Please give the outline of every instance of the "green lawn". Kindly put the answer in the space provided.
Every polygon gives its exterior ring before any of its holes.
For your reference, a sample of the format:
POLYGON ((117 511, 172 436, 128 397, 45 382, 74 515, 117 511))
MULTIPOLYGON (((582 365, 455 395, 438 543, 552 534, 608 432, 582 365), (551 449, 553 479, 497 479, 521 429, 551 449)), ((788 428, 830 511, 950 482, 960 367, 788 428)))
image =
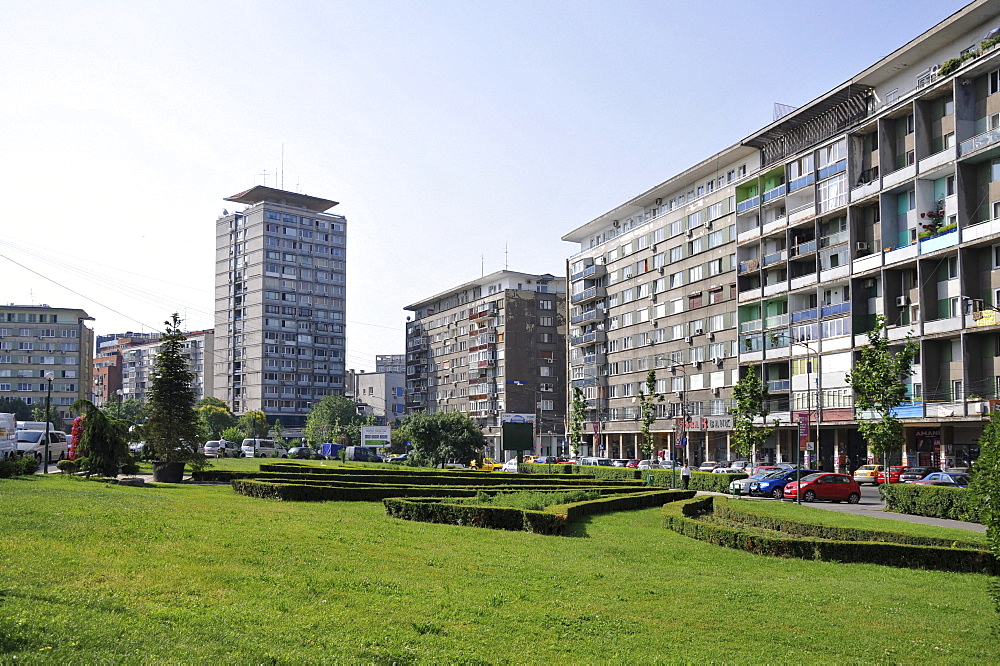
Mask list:
POLYGON ((876 661, 995 662, 997 645, 986 637, 996 618, 987 600, 985 576, 765 558, 694 541, 662 528, 659 509, 595 516, 582 525, 577 538, 561 538, 387 519, 380 503, 284 503, 237 496, 226 486, 119 487, 71 477, 1 480, 0 660, 94 663, 101 660, 196 662, 627 662, 680 661, 817 662, 876 661))

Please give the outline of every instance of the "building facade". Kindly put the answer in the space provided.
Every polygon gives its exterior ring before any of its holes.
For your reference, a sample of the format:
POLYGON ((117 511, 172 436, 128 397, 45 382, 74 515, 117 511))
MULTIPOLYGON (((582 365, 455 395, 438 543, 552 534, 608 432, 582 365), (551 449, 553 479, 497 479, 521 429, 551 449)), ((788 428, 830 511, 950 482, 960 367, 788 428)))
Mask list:
POLYGON ((94 320, 84 310, 73 308, 54 308, 47 305, 0 305, 0 396, 20 399, 32 406, 45 405, 51 380, 51 406, 64 419, 71 418, 71 405, 78 399, 91 399, 92 374, 93 332, 85 323, 94 320))
MULTIPOLYGON (((121 360, 121 396, 123 400, 134 399, 145 404, 147 399, 155 364, 155 358, 162 343, 158 340, 150 342, 130 340, 117 352, 121 360)), ((209 330, 185 333, 183 357, 187 360, 189 369, 194 375, 193 386, 197 400, 214 394, 213 360, 214 356, 214 331, 209 330)))
MULTIPOLYGON (((348 383, 347 393, 357 402, 360 414, 374 417, 377 425, 396 425, 406 415, 405 380, 405 365, 398 371, 391 371, 392 368, 401 367, 392 363, 385 363, 377 366, 376 372, 356 371, 350 368, 347 373, 348 383)), ((393 355, 393 359, 403 359, 405 364, 405 355, 393 355)), ((376 358, 387 358, 380 356, 376 358)))
MULTIPOLYGON (((665 274, 673 274, 673 224, 694 237, 704 232, 683 217, 691 208, 714 205, 711 197, 725 198, 723 217, 729 254, 735 253, 735 292, 725 306, 732 325, 725 337, 743 371, 754 365, 771 393, 768 422, 778 421, 777 434, 755 457, 769 461, 794 461, 801 443, 797 424, 808 427, 807 464, 849 469, 874 459, 856 430, 858 421, 874 415, 857 411, 847 378, 878 315, 887 319, 889 339, 900 346, 911 335, 920 348, 908 386, 908 402, 896 412, 904 420, 903 464, 966 466, 976 458, 985 413, 1000 391, 1000 147, 1000 2, 989 0, 970 4, 856 76, 695 167, 565 237, 581 244, 581 252, 569 260, 573 298, 584 295, 571 312, 582 354, 607 354, 596 363, 574 367, 574 378, 598 401, 607 390, 607 406, 597 401, 593 408, 613 423, 628 417, 627 407, 610 394, 627 353, 613 327, 623 328, 625 290, 688 304, 707 290, 686 286, 660 295, 657 275, 645 278, 666 235, 665 274), (701 172, 718 161, 713 194, 701 172), (669 204, 676 199, 686 210, 674 214, 669 204), (669 184, 685 185, 684 200, 669 184), (620 284, 630 263, 631 282, 620 284)), ((690 327, 702 317, 670 308, 667 324, 690 327)), ((639 346, 639 335, 661 325, 640 324, 632 344, 639 346)), ((658 420, 656 429, 669 435, 671 423, 658 420)), ((709 446, 704 455, 721 459, 720 449, 709 446)), ((737 378, 731 371, 720 380, 727 387, 737 378)), ((690 245, 676 257, 685 262, 690 245)), ((653 355, 652 364, 670 367, 653 355)))
POLYGON ((284 427, 301 428, 313 403, 326 395, 344 393, 346 218, 326 212, 338 202, 259 185, 225 200, 246 206, 237 213, 223 212, 216 222, 216 307, 215 396, 226 401, 238 416, 250 410, 262 410, 271 422, 279 416, 284 427))
POLYGON ((93 363, 93 401, 95 405, 101 407, 110 402, 123 399, 123 374, 122 351, 128 347, 159 340, 160 333, 135 333, 130 332, 121 334, 101 335, 97 336, 97 348, 93 363))
POLYGON ((504 270, 495 272, 405 307, 413 314, 406 331, 406 413, 449 411, 464 412, 481 426, 488 440, 488 454, 503 460, 501 429, 503 413, 531 415, 535 423, 535 453, 556 454, 564 442, 565 403, 565 279, 548 274, 537 275, 504 270))

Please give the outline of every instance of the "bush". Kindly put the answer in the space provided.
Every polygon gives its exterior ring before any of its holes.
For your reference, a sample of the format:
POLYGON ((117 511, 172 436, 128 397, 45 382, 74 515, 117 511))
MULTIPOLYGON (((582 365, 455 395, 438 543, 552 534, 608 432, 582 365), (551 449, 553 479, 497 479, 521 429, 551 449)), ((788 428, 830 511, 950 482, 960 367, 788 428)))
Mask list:
POLYGON ((121 473, 130 476, 134 476, 138 474, 140 470, 139 464, 132 463, 128 463, 121 466, 121 473))
POLYGON ((876 542, 828 540, 813 537, 801 538, 770 533, 755 528, 742 528, 700 520, 698 516, 711 513, 716 502, 725 498, 705 497, 673 505, 669 504, 663 507, 665 526, 683 535, 717 545, 743 550, 761 555, 853 563, 868 563, 908 568, 931 569, 959 572, 995 574, 1000 572, 1000 565, 991 553, 985 550, 876 542))
POLYGON ((459 504, 476 504, 480 506, 498 506, 539 511, 549 506, 594 500, 600 497, 600 493, 594 491, 572 490, 567 492, 552 491, 546 492, 530 491, 508 492, 500 492, 492 495, 481 491, 473 498, 466 500, 461 500, 459 504))
POLYGON ((940 486, 930 486, 898 483, 898 484, 882 484, 879 489, 880 497, 885 501, 887 510, 906 514, 973 522, 981 522, 978 504, 969 489, 940 486))
POLYGON ((551 535, 565 535, 567 521, 566 515, 504 507, 473 506, 440 502, 417 502, 405 499, 385 499, 383 503, 389 516, 398 518, 426 522, 520 531, 551 535))
POLYGON ((56 465, 59 470, 65 474, 72 474, 78 471, 78 466, 76 462, 72 460, 65 459, 57 462, 56 465))
POLYGON ((33 455, 24 456, 0 460, 0 478, 11 478, 17 476, 21 476, 34 474, 37 470, 39 465, 33 455))
POLYGON ((648 508, 656 506, 661 506, 666 503, 689 499, 695 497, 695 491, 689 490, 661 490, 620 495, 556 506, 547 507, 549 511, 566 514, 568 519, 572 522, 584 516, 613 512, 648 508))

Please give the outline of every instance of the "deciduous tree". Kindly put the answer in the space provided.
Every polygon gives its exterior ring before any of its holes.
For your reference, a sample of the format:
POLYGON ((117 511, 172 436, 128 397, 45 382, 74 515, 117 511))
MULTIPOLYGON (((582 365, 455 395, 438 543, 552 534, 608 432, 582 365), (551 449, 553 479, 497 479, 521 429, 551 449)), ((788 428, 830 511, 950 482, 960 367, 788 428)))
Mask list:
POLYGON ((330 395, 322 398, 319 402, 315 403, 306 418, 304 433, 308 441, 315 444, 333 440, 335 436, 342 434, 348 426, 360 424, 363 419, 358 415, 356 403, 351 399, 338 395, 330 395))
POLYGON ((747 456, 757 448, 762 446, 773 433, 774 428, 766 425, 768 413, 769 392, 767 385, 758 376, 754 366, 749 366, 745 375, 738 381, 733 390, 734 407, 733 412, 733 423, 732 448, 740 455, 747 456), (759 426, 755 423, 758 418, 762 419, 763 425, 759 426))
POLYGON ((572 455, 575 457, 579 455, 580 448, 582 444, 584 425, 587 413, 587 405, 583 390, 579 387, 573 387, 573 399, 571 404, 570 419, 570 439, 572 455))
POLYGON ((415 464, 443 467, 446 460, 470 461, 480 454, 486 443, 485 437, 477 424, 464 414, 459 412, 437 412, 433 413, 420 412, 408 415, 401 427, 413 446, 410 456, 415 464))
MULTIPOLYGON (((973 470, 971 489, 978 502, 982 519, 987 528, 987 539, 993 555, 1000 561, 1000 411, 993 411, 980 439, 980 456, 975 462, 973 470)), ((1000 615, 1000 579, 992 577, 989 582, 991 595, 996 611, 1000 615)))
POLYGON ((643 439, 642 452, 647 459, 652 459, 654 452, 654 439, 651 428, 656 419, 656 402, 663 402, 664 396, 656 392, 656 385, 657 381, 655 370, 649 369, 644 385, 639 387, 639 397, 643 439))

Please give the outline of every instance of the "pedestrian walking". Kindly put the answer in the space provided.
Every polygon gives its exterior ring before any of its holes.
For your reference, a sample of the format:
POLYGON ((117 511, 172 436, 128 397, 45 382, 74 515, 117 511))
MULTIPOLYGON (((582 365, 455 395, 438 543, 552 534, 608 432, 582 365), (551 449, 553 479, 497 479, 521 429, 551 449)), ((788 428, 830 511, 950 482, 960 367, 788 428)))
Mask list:
POLYGON ((688 489, 691 476, 691 470, 689 466, 687 461, 684 461, 681 471, 681 477, 683 489, 688 489))

